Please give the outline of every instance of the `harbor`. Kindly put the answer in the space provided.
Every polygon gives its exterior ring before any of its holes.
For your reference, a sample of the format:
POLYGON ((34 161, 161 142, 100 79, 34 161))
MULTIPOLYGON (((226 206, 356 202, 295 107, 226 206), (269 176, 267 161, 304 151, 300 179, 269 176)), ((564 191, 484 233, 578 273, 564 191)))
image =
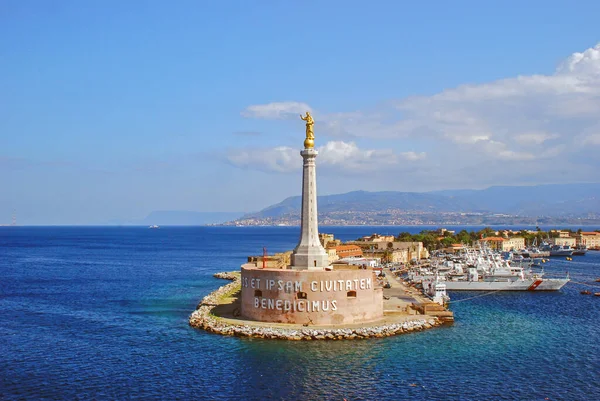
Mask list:
MULTIPOLYGON (((417 236, 376 234, 345 241, 338 239, 332 234, 319 234, 319 240, 327 252, 329 269, 338 272, 365 271, 367 277, 373 276, 373 287, 382 291, 383 316, 363 321, 332 324, 309 319, 296 323, 282 320, 266 321, 242 316, 241 277, 240 272, 218 273, 214 277, 233 281, 204 298, 190 317, 189 324, 193 327, 224 335, 292 340, 333 340, 383 337, 423 330, 455 322, 452 304, 504 292, 559 292, 568 284, 586 287, 579 292, 583 295, 593 294, 600 297, 600 284, 593 282, 572 281, 568 269, 558 272, 556 265, 566 266, 576 258, 584 258, 588 250, 560 258, 545 249, 557 246, 542 242, 538 248, 535 240, 528 242, 516 235, 527 235, 526 231, 513 232, 510 238, 506 231, 488 232, 489 236, 483 237, 487 228, 478 232, 470 232, 469 236, 480 237, 470 245, 460 244, 428 250, 422 242, 413 241, 424 237, 426 230, 417 236), (512 248, 503 249, 505 240, 512 248), (468 297, 459 296, 464 291, 468 297)), ((256 289, 252 299, 262 316, 270 309, 291 313, 310 312, 311 302, 305 303, 302 288, 309 288, 313 292, 336 291, 336 280, 329 282, 280 282, 279 287, 294 287, 299 296, 286 303, 276 304, 276 299, 262 298, 262 291, 256 289)), ((290 264, 291 251, 268 254, 265 247, 262 255, 248 257, 248 267, 267 273, 280 271, 290 264)), ((337 306, 335 301, 323 301, 318 307, 324 311, 337 306)), ((357 278, 355 287, 340 283, 350 296, 359 287, 357 278)), ((443 234, 440 238, 454 239, 447 229, 439 229, 434 233, 443 234)), ((557 238, 571 238, 572 232, 561 234, 559 229, 552 235, 557 238)), ((600 235, 596 232, 588 232, 587 237, 600 235)), ((548 235, 538 231, 537 236, 548 235)), ((568 245, 559 245, 564 250, 568 245)))
POLYGON ((558 291, 571 280, 566 272, 565 277, 549 277, 544 270, 545 259, 538 260, 534 259, 513 259, 513 254, 504 255, 487 248, 472 248, 466 247, 455 254, 449 255, 441 253, 433 257, 426 266, 415 266, 408 269, 406 274, 407 278, 411 283, 420 284, 424 290, 431 292, 434 286, 442 284, 446 290, 453 291, 558 291))
MULTIPOLYGON (((349 290, 348 297, 352 297, 359 288, 373 288, 381 293, 383 315, 358 322, 343 322, 337 318, 336 324, 309 318, 295 322, 282 320, 280 314, 296 314, 295 320, 311 311, 327 315, 327 310, 337 311, 339 301, 328 296, 321 301, 306 302, 304 289, 323 294, 338 290, 338 281, 279 281, 279 290, 300 291, 289 301, 265 298, 261 290, 276 287, 275 281, 264 279, 262 288, 258 278, 251 300, 262 318, 249 318, 242 315, 242 275, 238 272, 216 273, 214 277, 233 281, 206 296, 189 319, 190 326, 223 335, 292 340, 330 340, 376 338, 408 333, 453 323, 455 319, 452 304, 504 292, 559 292, 569 283, 582 287, 581 294, 600 296, 600 277, 593 282, 572 281, 567 268, 560 274, 555 265, 567 266, 575 258, 583 258, 588 252, 575 253, 572 249, 567 256, 552 254, 552 248, 559 246, 562 253, 568 245, 553 245, 543 240, 538 248, 536 238, 527 241, 518 235, 533 235, 523 230, 516 232, 482 230, 468 233, 470 237, 480 238, 468 246, 463 243, 441 248, 441 239, 455 240, 454 232, 443 228, 436 231, 422 231, 419 235, 402 233, 397 236, 377 233, 351 240, 342 241, 331 234, 319 234, 319 240, 326 251, 330 271, 346 274, 353 272, 364 272, 369 279, 354 280, 340 281, 339 290, 349 290), (438 245, 427 243, 433 249, 426 248, 423 242, 414 241, 438 234, 438 245), (274 316, 271 321, 263 316, 274 316), (468 297, 459 296, 464 291, 468 297)), ((264 247, 262 255, 249 256, 245 269, 256 270, 269 276, 283 270, 290 264, 292 252, 288 251, 269 255, 264 247)), ((571 231, 550 230, 553 236, 582 248, 577 242, 571 231)), ((588 232, 586 236, 596 238, 600 233, 588 232)), ((539 231, 535 235, 544 236, 549 234, 539 231)))

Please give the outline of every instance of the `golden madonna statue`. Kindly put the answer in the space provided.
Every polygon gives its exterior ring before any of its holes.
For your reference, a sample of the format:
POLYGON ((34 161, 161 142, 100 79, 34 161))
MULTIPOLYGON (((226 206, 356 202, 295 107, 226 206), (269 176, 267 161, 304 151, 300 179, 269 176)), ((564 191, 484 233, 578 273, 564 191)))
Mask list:
POLYGON ((307 148, 314 148, 314 129, 313 131, 314 120, 308 111, 307 111, 305 116, 300 115, 300 116, 302 120, 306 121, 306 138, 304 142, 304 147, 307 148))

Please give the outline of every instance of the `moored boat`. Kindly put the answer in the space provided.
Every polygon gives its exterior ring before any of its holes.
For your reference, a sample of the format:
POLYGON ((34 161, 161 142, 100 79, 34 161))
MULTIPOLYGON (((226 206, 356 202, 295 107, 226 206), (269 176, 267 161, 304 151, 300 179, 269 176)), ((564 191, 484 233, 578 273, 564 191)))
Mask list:
POLYGON ((548 256, 555 257, 568 256, 572 256, 574 251, 570 246, 566 245, 560 246, 562 245, 555 245, 550 248, 550 255, 548 256))
POLYGON ((431 262, 432 269, 414 269, 408 273, 408 279, 416 283, 422 283, 424 289, 434 286, 436 282, 444 283, 447 291, 553 291, 560 290, 570 279, 568 274, 563 278, 552 278, 544 277, 544 270, 533 272, 531 260, 528 264, 518 260, 503 260, 499 254, 487 249, 467 250, 461 260, 431 262))

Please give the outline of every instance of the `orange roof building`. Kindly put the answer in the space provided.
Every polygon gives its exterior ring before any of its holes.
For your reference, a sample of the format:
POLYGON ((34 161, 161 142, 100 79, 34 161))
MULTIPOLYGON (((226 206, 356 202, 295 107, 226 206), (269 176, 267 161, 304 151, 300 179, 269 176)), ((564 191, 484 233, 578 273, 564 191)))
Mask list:
POLYGON ((501 237, 485 237, 487 238, 483 238, 479 241, 486 241, 501 242, 505 240, 505 238, 501 237))
POLYGON ((357 245, 340 245, 334 247, 339 258, 354 257, 361 257, 363 256, 362 249, 357 245))
POLYGON ((490 248, 490 249, 497 250, 502 250, 503 246, 503 242, 505 241, 505 238, 501 237, 485 237, 487 238, 482 238, 479 240, 479 244, 483 245, 484 244, 490 248))

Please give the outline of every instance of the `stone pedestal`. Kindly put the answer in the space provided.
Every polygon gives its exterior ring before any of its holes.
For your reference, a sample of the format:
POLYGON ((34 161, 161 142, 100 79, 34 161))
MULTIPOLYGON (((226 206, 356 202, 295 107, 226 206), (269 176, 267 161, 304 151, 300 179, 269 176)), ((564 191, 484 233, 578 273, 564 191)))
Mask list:
POLYGON ((300 240, 293 252, 291 259, 291 267, 296 270, 322 270, 329 265, 327 253, 319 241, 318 230, 317 205, 316 172, 315 159, 319 152, 311 148, 307 148, 300 152, 303 159, 303 173, 301 221, 301 229, 300 240))
POLYGON ((376 284, 376 278, 371 269, 364 269, 333 271, 298 271, 286 269, 262 269, 252 264, 245 264, 241 270, 241 314, 243 318, 257 321, 296 324, 325 325, 350 324, 374 321, 383 318, 383 289, 376 284))

